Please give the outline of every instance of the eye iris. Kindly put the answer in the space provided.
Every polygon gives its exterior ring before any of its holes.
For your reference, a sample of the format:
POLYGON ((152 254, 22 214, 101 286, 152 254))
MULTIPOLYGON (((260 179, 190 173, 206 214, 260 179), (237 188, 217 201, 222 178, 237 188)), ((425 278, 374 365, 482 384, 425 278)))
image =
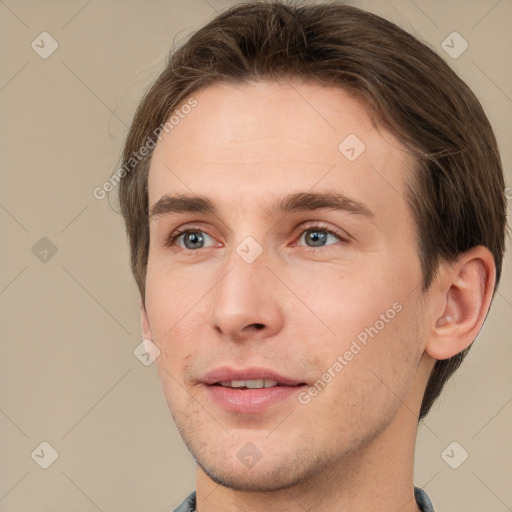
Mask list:
POLYGON ((196 248, 204 242, 203 236, 197 232, 190 232, 184 235, 184 243, 187 248, 192 249, 196 248), (191 245, 188 244, 190 243, 191 245), (196 244, 198 245, 193 245, 196 244))
POLYGON ((322 231, 315 230, 311 230, 309 231, 308 231, 306 236, 306 240, 312 242, 313 247, 314 246, 320 246, 324 244, 326 242, 327 238, 327 233, 326 233, 322 231))

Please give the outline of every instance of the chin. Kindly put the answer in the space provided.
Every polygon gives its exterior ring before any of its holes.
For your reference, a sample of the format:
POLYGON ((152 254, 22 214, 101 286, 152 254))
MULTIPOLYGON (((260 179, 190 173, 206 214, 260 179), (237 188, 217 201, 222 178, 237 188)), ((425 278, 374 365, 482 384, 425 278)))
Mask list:
POLYGON ((253 442, 260 447, 259 456, 245 464, 243 458, 245 453, 251 453, 251 448, 242 453, 241 446, 254 445, 249 441, 239 439, 233 443, 215 444, 215 438, 211 437, 207 440, 195 437, 189 438, 184 437, 185 442, 199 467, 214 482, 224 487, 239 491, 252 492, 271 492, 284 490, 315 479, 329 464, 329 456, 312 446, 296 449, 301 443, 272 445, 264 442, 264 438, 253 442))
POLYGON ((276 467, 274 460, 269 468, 268 462, 264 463, 262 459, 257 463, 262 465, 257 469, 256 467, 239 469, 240 468, 219 467, 222 463, 218 464, 214 464, 214 467, 203 464, 196 457, 196 460, 201 468, 208 476, 213 481, 218 484, 231 489, 239 491, 252 492, 270 492, 284 490, 292 487, 309 479, 300 468, 282 467, 276 467))

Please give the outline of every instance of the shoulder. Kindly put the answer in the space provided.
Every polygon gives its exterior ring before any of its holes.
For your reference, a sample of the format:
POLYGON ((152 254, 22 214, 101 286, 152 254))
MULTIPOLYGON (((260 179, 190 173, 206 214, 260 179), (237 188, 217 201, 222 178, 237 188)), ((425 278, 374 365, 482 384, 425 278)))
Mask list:
POLYGON ((172 512, 195 512, 196 502, 196 492, 194 491, 172 512))
POLYGON ((415 498, 418 506, 422 512, 435 512, 431 501, 427 493, 422 489, 418 487, 414 487, 414 492, 415 498))

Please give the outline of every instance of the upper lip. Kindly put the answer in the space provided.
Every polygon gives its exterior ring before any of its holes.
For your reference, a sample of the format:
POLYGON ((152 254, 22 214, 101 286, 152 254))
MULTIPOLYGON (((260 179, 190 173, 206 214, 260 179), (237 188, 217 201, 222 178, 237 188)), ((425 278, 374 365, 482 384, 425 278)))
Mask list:
POLYGON ((261 367, 252 367, 236 369, 228 367, 219 367, 209 372, 202 377, 201 382, 208 385, 212 385, 222 382, 237 381, 256 380, 260 379, 276 381, 281 385, 296 386, 304 383, 304 381, 297 380, 292 378, 286 377, 270 369, 261 367))

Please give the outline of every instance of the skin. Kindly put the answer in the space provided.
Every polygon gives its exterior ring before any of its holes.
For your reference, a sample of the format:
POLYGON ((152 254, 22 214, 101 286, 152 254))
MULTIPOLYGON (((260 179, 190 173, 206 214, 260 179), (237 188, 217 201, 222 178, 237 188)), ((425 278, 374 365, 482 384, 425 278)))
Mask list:
POLYGON ((158 142, 152 157, 148 184, 150 209, 163 195, 190 194, 206 196, 217 206, 217 214, 177 213, 153 216, 150 221, 150 244, 145 300, 141 306, 142 333, 162 351, 156 362, 170 410, 182 437, 198 463, 196 479, 199 512, 335 510, 417 512, 413 494, 413 462, 419 410, 427 380, 435 361, 456 355, 474 340, 486 315, 494 284, 494 264, 487 248, 474 248, 451 264, 442 264, 430 290, 423 292, 414 221, 407 201, 406 176, 415 165, 411 157, 391 134, 372 125, 363 105, 340 89, 309 83, 258 82, 236 86, 218 83, 194 94, 198 106, 158 142), (351 346, 352 341, 397 303, 402 309, 305 405, 294 395, 255 415, 227 412, 209 399, 201 379, 205 373, 223 365, 239 368, 263 366, 312 386, 351 346), (327 192, 337 191, 367 206, 373 216, 327 209, 269 214, 272 200, 296 192, 327 192), (181 236, 169 247, 165 241, 178 228, 200 228, 205 246, 189 249, 181 236), (351 162, 337 148, 348 134, 356 134, 367 149, 351 162), (260 256, 249 264, 235 250, 250 235, 264 248, 260 256), (326 238, 324 246, 308 247, 307 235, 314 225, 340 233, 326 238), (251 468, 241 463, 236 453, 250 441, 262 456, 251 468))

